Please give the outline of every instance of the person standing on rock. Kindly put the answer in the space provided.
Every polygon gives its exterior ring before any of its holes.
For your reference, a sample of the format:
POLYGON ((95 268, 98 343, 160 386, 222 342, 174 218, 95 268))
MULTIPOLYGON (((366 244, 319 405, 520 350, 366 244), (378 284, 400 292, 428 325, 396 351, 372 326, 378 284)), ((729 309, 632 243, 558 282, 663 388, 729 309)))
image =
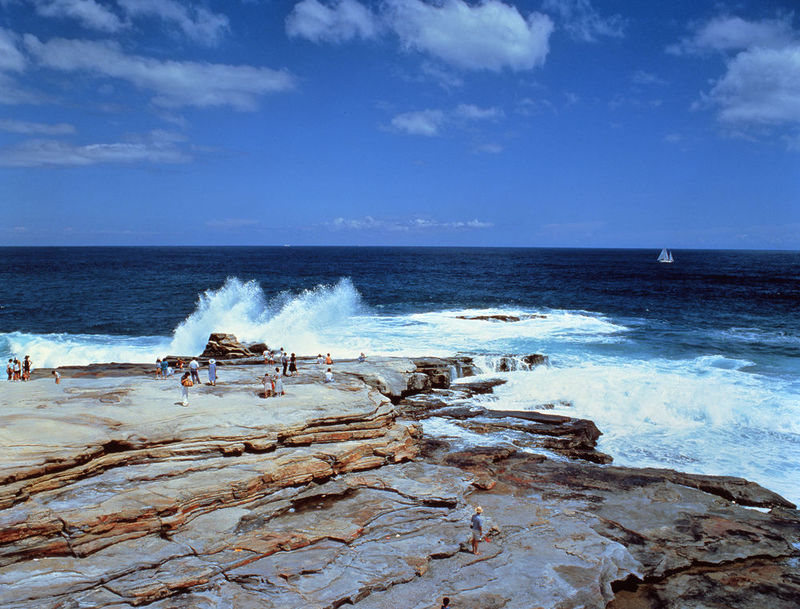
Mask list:
POLYGON ((22 380, 27 382, 30 378, 30 374, 32 369, 32 363, 29 355, 25 355, 22 367, 22 380))
POLYGON ((161 375, 164 380, 168 377, 168 373, 169 363, 166 357, 161 360, 161 375))
POLYGON ((190 363, 189 366, 191 377, 192 382, 198 384, 200 383, 199 374, 199 363, 195 356, 190 363))
POLYGON ((12 381, 13 379, 13 368, 14 370, 13 362, 13 358, 8 359, 7 369, 8 381, 12 381))
POLYGON ((161 358, 157 358, 155 365, 156 367, 156 378, 157 380, 162 378, 161 358))
MULTIPOLYGON (((275 368, 274 385, 274 393, 275 397, 280 397, 285 394, 281 374, 279 368, 275 368)), ((285 374, 285 368, 286 364, 284 364, 284 376, 285 374)))
POLYGON ((484 519, 482 515, 482 507, 477 506, 471 520, 471 527, 472 537, 471 542, 473 554, 478 555, 478 544, 483 535, 484 519))
POLYGON ((281 362, 283 369, 283 376, 287 376, 287 371, 289 360, 287 353, 285 351, 281 351, 281 362))
POLYGON ((216 371, 216 359, 210 359, 208 363, 208 378, 209 382, 212 386, 216 385, 217 376, 216 371))
POLYGON ((295 353, 292 353, 290 357, 289 364, 289 376, 295 376, 298 371, 297 366, 297 362, 295 353))
POLYGON ((193 387, 193 382, 191 378, 189 372, 185 372, 182 376, 180 381, 181 387, 181 400, 183 406, 189 406, 189 387, 193 387))
POLYGON ((19 359, 15 357, 14 362, 14 369, 13 378, 16 382, 21 380, 21 363, 19 359))

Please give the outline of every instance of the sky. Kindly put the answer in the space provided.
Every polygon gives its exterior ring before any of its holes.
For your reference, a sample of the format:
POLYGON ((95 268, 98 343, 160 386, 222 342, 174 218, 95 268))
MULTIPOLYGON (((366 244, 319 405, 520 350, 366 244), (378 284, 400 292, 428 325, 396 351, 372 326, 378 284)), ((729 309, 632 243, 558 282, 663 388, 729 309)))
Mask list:
POLYGON ((0 245, 388 245, 800 249, 800 13, 797 1, 469 0, 0 0, 0 245))

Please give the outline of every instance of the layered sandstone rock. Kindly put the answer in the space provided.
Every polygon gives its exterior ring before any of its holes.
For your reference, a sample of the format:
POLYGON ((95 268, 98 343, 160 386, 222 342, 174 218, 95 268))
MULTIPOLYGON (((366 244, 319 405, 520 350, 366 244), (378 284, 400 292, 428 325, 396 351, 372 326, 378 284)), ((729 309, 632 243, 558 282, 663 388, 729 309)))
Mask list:
MULTIPOLYGON (((145 606, 155 609, 386 608, 430 608, 446 594, 457 608, 553 608, 676 609, 693 606, 789 609, 800 593, 796 566, 800 521, 791 503, 746 480, 677 473, 667 470, 621 468, 565 459, 552 447, 544 456, 526 450, 552 440, 592 450, 599 431, 591 422, 534 412, 488 411, 470 401, 471 392, 445 388, 420 395, 442 403, 412 409, 415 391, 429 392, 430 376, 409 360, 336 363, 334 384, 322 384, 323 369, 303 363, 299 376, 285 379, 286 397, 260 398, 262 365, 221 368, 217 386, 193 387, 188 408, 178 405, 178 381, 157 381, 150 375, 94 377, 72 369, 58 386, 44 379, 10 386, 0 399, 0 604, 4 609, 127 608, 145 606), (493 445, 476 446, 465 439, 424 436, 419 424, 399 418, 420 415, 424 426, 435 419, 469 427, 493 445), (489 539, 476 557, 469 552, 469 517, 477 504, 483 505, 489 539)), ((454 364, 442 361, 428 366, 441 371, 454 364)))

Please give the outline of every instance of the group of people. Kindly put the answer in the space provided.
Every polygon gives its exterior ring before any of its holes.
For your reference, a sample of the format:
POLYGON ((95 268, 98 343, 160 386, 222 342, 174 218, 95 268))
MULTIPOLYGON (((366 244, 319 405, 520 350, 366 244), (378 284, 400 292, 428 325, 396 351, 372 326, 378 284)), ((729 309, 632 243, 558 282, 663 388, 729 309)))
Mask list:
POLYGON ((271 350, 267 347, 263 352, 264 364, 268 367, 277 363, 282 367, 282 376, 292 376, 296 375, 298 371, 297 364, 297 358, 295 353, 288 354, 282 346, 279 351, 275 352, 271 350))
MULTIPOLYGON (((264 363, 267 369, 262 378, 265 398, 285 396, 283 377, 291 377, 298 374, 298 365, 295 352, 290 354, 282 347, 277 351, 272 351, 267 347, 263 352, 264 363), (270 366, 278 364, 271 371, 270 366)), ((180 379, 181 391, 181 402, 184 406, 188 406, 189 388, 200 383, 199 372, 200 364, 195 356, 189 363, 187 371, 182 374, 180 379)), ((318 367, 327 366, 324 376, 324 383, 334 383, 333 360, 329 352, 324 356, 320 353, 317 357, 318 367)), ((165 379, 174 375, 174 369, 169 364, 167 357, 156 359, 156 379, 165 379)), ((210 359, 208 363, 208 384, 214 386, 217 380, 216 360, 210 359)), ((179 370, 183 370, 185 364, 182 359, 178 359, 176 365, 179 370)), ((367 358, 362 352, 358 358, 358 362, 364 362, 367 358)))
POLYGON ((15 357, 8 360, 7 367, 8 381, 25 381, 29 380, 32 369, 32 362, 29 355, 26 355, 22 361, 15 357))

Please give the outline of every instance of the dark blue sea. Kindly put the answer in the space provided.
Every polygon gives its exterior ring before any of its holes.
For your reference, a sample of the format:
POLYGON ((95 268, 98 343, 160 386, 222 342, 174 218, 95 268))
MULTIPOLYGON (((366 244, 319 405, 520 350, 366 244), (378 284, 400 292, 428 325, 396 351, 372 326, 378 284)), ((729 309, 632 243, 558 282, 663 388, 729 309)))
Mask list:
POLYGON ((216 247, 144 248, 0 248, 0 357, 30 355, 38 367, 113 361, 153 362, 158 355, 199 353, 212 331, 231 332, 244 341, 263 341, 301 354, 332 353, 339 357, 367 354, 420 355, 470 354, 485 373, 508 378, 491 408, 533 408, 542 403, 557 402, 557 412, 593 419, 604 433, 600 447, 622 464, 661 466, 754 479, 798 502, 800 496, 800 252, 674 250, 674 264, 657 264, 659 250, 435 248, 216 247), (531 371, 495 372, 498 356, 547 353, 552 365, 531 371), (461 319, 493 314, 519 315, 519 323, 461 319))

